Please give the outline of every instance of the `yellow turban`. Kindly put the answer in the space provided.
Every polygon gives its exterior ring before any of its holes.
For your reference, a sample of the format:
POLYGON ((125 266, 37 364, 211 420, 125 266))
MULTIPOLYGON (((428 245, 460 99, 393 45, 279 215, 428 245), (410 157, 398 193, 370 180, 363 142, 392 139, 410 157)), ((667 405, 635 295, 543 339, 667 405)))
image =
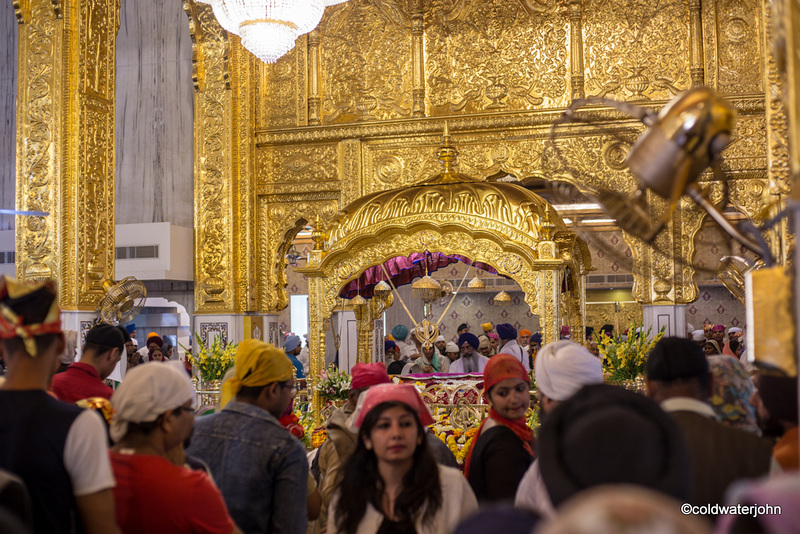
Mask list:
POLYGON ((254 387, 263 386, 275 382, 289 381, 295 373, 294 367, 284 351, 270 344, 253 339, 248 339, 238 344, 234 360, 235 374, 223 384, 221 395, 220 407, 224 407, 243 387, 254 387))
POLYGON ((492 330, 492 323, 491 322, 487 323, 481 324, 481 326, 484 331, 484 332, 488 332, 492 330))

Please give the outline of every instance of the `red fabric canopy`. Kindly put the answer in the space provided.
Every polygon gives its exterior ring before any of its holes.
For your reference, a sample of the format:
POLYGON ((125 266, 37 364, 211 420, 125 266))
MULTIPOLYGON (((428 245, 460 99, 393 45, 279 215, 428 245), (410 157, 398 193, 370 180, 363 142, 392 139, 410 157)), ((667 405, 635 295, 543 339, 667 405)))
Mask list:
MULTIPOLYGON (((427 252, 423 253, 414 253, 407 257, 400 256, 387 260, 384 264, 386 272, 390 275, 392 283, 397 287, 411 283, 416 278, 424 276, 426 271, 425 265, 427 260, 427 272, 432 273, 441 268, 459 261, 468 264, 473 263, 467 258, 460 255, 448 255, 427 252)), ((367 269, 358 279, 352 281, 345 286, 340 293, 341 297, 351 299, 360 294, 363 298, 372 298, 374 286, 381 281, 388 280, 380 264, 367 269)), ((494 274, 498 271, 487 264, 478 262, 473 267, 494 274)))

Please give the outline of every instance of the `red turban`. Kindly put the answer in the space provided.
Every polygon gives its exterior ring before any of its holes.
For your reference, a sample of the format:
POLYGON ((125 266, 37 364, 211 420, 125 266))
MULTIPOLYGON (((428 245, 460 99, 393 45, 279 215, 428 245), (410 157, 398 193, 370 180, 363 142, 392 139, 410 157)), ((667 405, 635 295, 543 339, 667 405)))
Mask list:
POLYGON ((379 362, 370 364, 358 363, 352 368, 352 372, 351 389, 359 389, 385 383, 391 383, 391 379, 388 374, 384 364, 379 362))

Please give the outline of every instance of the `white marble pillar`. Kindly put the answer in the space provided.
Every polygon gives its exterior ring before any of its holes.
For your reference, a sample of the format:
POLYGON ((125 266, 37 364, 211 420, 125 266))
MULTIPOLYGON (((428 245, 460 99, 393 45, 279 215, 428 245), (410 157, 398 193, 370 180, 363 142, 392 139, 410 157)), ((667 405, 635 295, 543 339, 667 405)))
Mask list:
POLYGON ((651 336, 657 335, 661 328, 665 328, 665 337, 686 337, 686 320, 685 311, 686 305, 675 305, 671 304, 661 305, 653 305, 645 304, 643 307, 643 313, 644 331, 646 332, 650 329, 651 336))

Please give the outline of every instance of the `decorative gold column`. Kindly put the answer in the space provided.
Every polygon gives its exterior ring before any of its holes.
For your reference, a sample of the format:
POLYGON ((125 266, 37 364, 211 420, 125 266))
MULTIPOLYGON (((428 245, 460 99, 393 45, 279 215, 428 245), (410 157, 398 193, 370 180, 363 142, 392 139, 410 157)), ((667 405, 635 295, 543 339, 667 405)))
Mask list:
POLYGON ((688 0, 689 13, 690 59, 690 74, 692 87, 700 86, 705 84, 704 55, 703 49, 704 43, 702 25, 702 4, 701 0, 688 0))
POLYGON ((358 296, 352 300, 353 308, 357 323, 357 361, 360 363, 371 363, 372 357, 373 316, 371 302, 358 296))
POLYGON ((581 99, 585 97, 584 88, 583 36, 582 33, 582 0, 570 0, 569 5, 570 27, 570 55, 571 77, 571 99, 581 99))
MULTIPOLYGON (((325 366, 325 355, 326 351, 325 338, 327 327, 323 309, 324 297, 324 280, 320 272, 313 273, 307 272, 309 297, 308 307, 309 319, 309 360, 308 387, 312 392, 312 408, 315 413, 320 413, 322 406, 321 398, 315 389, 314 377, 320 376, 325 366)), ((323 244, 326 235, 317 222, 316 229, 312 232, 313 248, 309 253, 306 267, 311 269, 318 268, 324 255, 323 244)))
POLYGON ((308 125, 320 125, 320 85, 319 72, 320 66, 319 62, 320 42, 320 32, 317 26, 308 36, 308 68, 309 72, 308 79, 309 88, 308 111, 308 125))
POLYGON ((553 265, 551 269, 540 270, 540 300, 539 304, 540 316, 540 326, 543 336, 543 344, 558 341, 560 329, 560 307, 561 279, 562 271, 557 260, 557 246, 554 240, 555 226, 549 219, 549 207, 545 219, 541 225, 541 240, 537 245, 539 261, 536 263, 547 263, 547 260, 552 260, 553 265))
POLYGON ((116 37, 119 26, 119 0, 99 0, 63 2, 48 0, 13 2, 19 24, 18 47, 17 144, 17 209, 49 212, 45 217, 18 218, 16 228, 16 277, 28 281, 54 279, 59 283, 61 308, 73 311, 92 311, 103 295, 102 282, 114 277, 115 214, 114 210, 116 37))
MULTIPOLYGON (((791 187, 789 122, 787 105, 792 105, 793 98, 784 99, 786 79, 782 79, 776 47, 790 50, 787 43, 776 43, 776 33, 780 33, 782 20, 775 20, 776 13, 772 10, 784 0, 777 0, 777 2, 763 2, 765 67, 765 98, 768 186, 764 191, 764 203, 773 203, 769 214, 770 218, 777 215, 784 206, 791 187)), ((773 255, 780 264, 786 263, 789 251, 787 239, 789 221, 785 220, 767 233, 773 255)), ((791 38, 790 32, 783 28, 785 35, 791 38)), ((795 146, 800 141, 794 136, 795 146)), ((788 16, 784 22, 791 22, 788 16)), ((797 97, 796 87, 794 97, 797 97)))
POLYGON ((412 45, 412 68, 413 75, 412 104, 413 109, 412 114, 413 117, 425 117, 425 71, 424 48, 424 13, 423 0, 413 0, 412 5, 411 25, 412 45))
POLYGON ((255 175, 253 120, 253 99, 250 81, 253 57, 240 46, 238 37, 228 35, 218 24, 209 5, 184 0, 184 9, 188 17, 193 46, 193 78, 195 87, 195 314, 230 314, 251 311, 256 308, 255 235, 254 179, 255 175))

